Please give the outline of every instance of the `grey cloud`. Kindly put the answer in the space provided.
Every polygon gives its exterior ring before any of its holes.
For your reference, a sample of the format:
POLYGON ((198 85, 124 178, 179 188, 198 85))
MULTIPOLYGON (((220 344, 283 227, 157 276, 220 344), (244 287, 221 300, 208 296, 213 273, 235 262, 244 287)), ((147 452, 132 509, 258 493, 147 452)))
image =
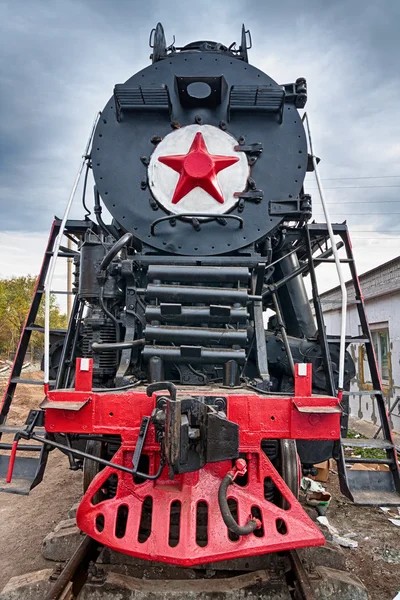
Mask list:
MULTIPOLYGON (((228 44, 239 37, 242 20, 251 29, 254 47, 250 52, 250 61, 282 83, 306 75, 309 85, 309 105, 317 151, 322 158, 321 172, 324 177, 397 174, 400 155, 397 99, 400 94, 398 29, 400 6, 397 0, 360 0, 327 2, 311 0, 302 4, 294 0, 282 0, 274 5, 263 1, 220 1, 176 2, 119 0, 114 2, 102 0, 24 1, 3 2, 0 14, 3 51, 0 66, 1 105, 0 142, 2 230, 46 231, 54 213, 62 213, 94 113, 105 104, 115 83, 126 80, 131 74, 149 63, 148 34, 159 19, 164 25, 169 42, 175 33, 178 46, 200 38, 217 39, 228 44)), ((369 215, 351 216, 351 212, 377 211, 372 204, 340 204, 345 201, 375 200, 383 215, 374 217, 374 228, 382 230, 400 229, 387 212, 396 204, 381 204, 382 200, 398 198, 396 188, 377 188, 369 190, 326 190, 333 216, 342 221, 347 210, 354 228, 366 228, 372 223, 369 215)), ((339 181, 329 181, 327 187, 345 185, 339 181)), ((386 180, 376 180, 376 184, 384 184, 386 180)))

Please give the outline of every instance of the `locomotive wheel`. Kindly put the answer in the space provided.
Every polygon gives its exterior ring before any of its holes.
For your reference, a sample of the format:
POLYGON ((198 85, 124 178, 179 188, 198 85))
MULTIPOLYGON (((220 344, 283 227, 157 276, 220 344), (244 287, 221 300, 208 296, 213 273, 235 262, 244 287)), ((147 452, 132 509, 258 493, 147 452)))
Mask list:
MULTIPOLYGON (((278 471, 286 484, 297 500, 299 494, 299 461, 297 452, 296 441, 291 439, 281 439, 279 446, 278 471)), ((288 502, 280 495, 280 506, 286 510, 288 507, 288 502)))
MULTIPOLYGON (((94 478, 100 471, 102 467, 99 463, 85 458, 83 462, 83 490, 85 494, 90 484, 94 478)), ((86 445, 86 453, 99 458, 105 458, 105 448, 102 442, 93 440, 89 440, 86 445)))

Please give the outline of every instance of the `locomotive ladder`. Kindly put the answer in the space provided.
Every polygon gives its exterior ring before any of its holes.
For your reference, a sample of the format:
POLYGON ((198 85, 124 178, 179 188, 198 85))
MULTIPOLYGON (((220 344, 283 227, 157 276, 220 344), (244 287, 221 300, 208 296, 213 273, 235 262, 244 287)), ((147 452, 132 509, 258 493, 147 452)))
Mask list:
MULTIPOLYGON (((35 445, 19 444, 18 450, 34 454, 39 453, 38 457, 15 457, 13 484, 5 483, 11 456, 7 453, 13 450, 13 444, 1 441, 2 435, 11 435, 24 428, 20 426, 11 426, 6 424, 7 417, 18 385, 43 385, 45 381, 21 377, 22 371, 32 332, 44 333, 44 327, 35 323, 44 292, 46 278, 48 273, 50 263, 54 254, 55 243, 60 231, 61 220, 55 219, 52 225, 40 271, 37 279, 31 304, 21 334, 8 382, 3 395, 0 414, 0 462, 0 491, 24 494, 28 493, 34 483, 39 483, 38 479, 43 472, 46 460, 46 456, 43 444, 35 445)), ((72 258, 76 252, 60 246, 58 257, 72 258)), ((28 418, 25 425, 29 424, 33 417, 39 418, 38 411, 33 411, 28 418)), ((65 335, 65 330, 51 329, 49 334, 65 335)), ((35 429, 40 435, 44 434, 44 429, 35 429)))
MULTIPOLYGON (((98 113, 94 120, 81 162, 62 218, 54 220, 39 275, 37 280, 31 305, 21 333, 9 380, 4 393, 0 414, 0 491, 19 494, 26 494, 41 481, 47 461, 48 447, 41 443, 37 445, 19 444, 18 431, 24 428, 5 425, 7 417, 18 384, 33 385, 44 385, 45 391, 60 380, 61 373, 57 374, 57 381, 49 381, 50 337, 51 333, 63 333, 67 332, 50 329, 50 300, 52 294, 70 294, 70 290, 58 292, 51 289, 58 256, 71 259, 77 253, 61 246, 61 241, 64 234, 76 244, 77 240, 72 235, 76 229, 80 230, 82 221, 67 221, 84 166, 88 158, 95 129, 99 118, 98 113), (21 374, 32 331, 42 332, 44 336, 44 381, 22 378, 21 374), (44 328, 35 323, 43 295, 45 300, 44 328), (2 435, 16 435, 12 444, 2 442, 2 435), (25 452, 40 454, 36 458, 25 455, 25 452), (17 451, 23 451, 23 456, 17 456, 17 451)), ((31 410, 25 424, 28 429, 34 427, 37 434, 45 436, 43 421, 44 413, 40 410, 31 410)), ((75 319, 78 303, 75 298, 73 310, 70 318, 75 319)), ((65 360, 65 349, 61 357, 65 360)), ((84 222, 86 228, 88 223, 84 222)))
MULTIPOLYGON (((397 451, 386 406, 383 390, 363 297, 352 250, 352 246, 347 225, 332 225, 330 219, 323 188, 318 169, 318 160, 314 152, 309 118, 306 112, 301 119, 306 126, 308 144, 326 224, 310 224, 305 227, 306 242, 315 313, 318 326, 327 382, 330 393, 336 392, 329 350, 329 342, 340 342, 340 348, 338 382, 338 396, 341 400, 344 395, 348 396, 352 393, 343 390, 345 351, 347 343, 361 343, 365 345, 373 388, 372 394, 375 398, 380 419, 380 429, 384 438, 362 439, 341 438, 335 449, 335 457, 337 461, 341 492, 357 504, 366 505, 400 505, 400 472, 397 451), (340 338, 327 337, 322 308, 318 292, 314 266, 319 262, 330 262, 336 265, 341 295, 341 317, 340 338), (347 293, 347 285, 344 280, 341 266, 342 262, 349 265, 351 277, 362 335, 356 338, 346 337, 347 293), (321 235, 330 240, 333 258, 313 258, 311 241, 321 235), (345 447, 381 449, 386 454, 385 458, 376 459, 364 458, 350 458, 345 455, 345 447), (350 468, 353 463, 374 463, 382 466, 388 470, 354 470, 350 468), (339 258, 339 248, 334 239, 335 234, 341 236, 347 258, 339 258)), ((349 401, 342 403, 348 407, 349 401)))
MULTIPOLYGON (((340 259, 341 263, 348 264, 352 278, 346 285, 353 286, 361 333, 358 337, 346 337, 346 344, 364 344, 370 372, 373 390, 366 393, 374 396, 379 416, 379 428, 374 438, 368 439, 361 438, 357 439, 342 437, 336 449, 335 456, 337 462, 341 492, 357 504, 364 505, 389 505, 396 506, 400 505, 400 472, 396 445, 391 429, 390 420, 383 391, 371 333, 366 313, 364 300, 357 271, 348 229, 346 224, 333 225, 333 234, 341 237, 347 257, 340 259), (363 458, 347 457, 344 450, 346 447, 355 448, 370 448, 382 450, 386 458, 363 458), (354 470, 350 468, 354 463, 361 464, 374 464, 383 465, 386 470, 354 470), (378 432, 382 432, 382 438, 377 438, 378 432)), ((322 306, 315 288, 313 284, 314 306, 317 322, 320 323, 321 345, 325 355, 325 346, 328 350, 328 343, 339 342, 340 338, 326 335, 322 306)), ((309 242, 324 235, 328 238, 327 225, 314 223, 307 226, 307 237, 309 242)), ((320 262, 334 262, 329 258, 314 258, 310 263, 310 275, 313 280, 315 266, 320 262)), ((349 396, 355 392, 343 391, 343 396, 349 396)), ((348 407, 348 401, 343 401, 343 406, 348 407)), ((328 372, 327 380, 331 379, 328 372)))

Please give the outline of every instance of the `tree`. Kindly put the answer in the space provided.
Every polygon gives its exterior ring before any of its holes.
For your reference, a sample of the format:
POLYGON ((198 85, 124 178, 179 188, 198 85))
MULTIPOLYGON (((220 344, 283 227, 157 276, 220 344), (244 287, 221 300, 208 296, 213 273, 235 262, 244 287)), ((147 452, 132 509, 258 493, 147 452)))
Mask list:
MULTIPOLYGON (((0 355, 8 356, 15 351, 24 324, 33 298, 34 290, 36 283, 36 277, 27 274, 26 276, 14 277, 7 279, 0 279, 0 355)), ((55 296, 51 294, 50 301, 50 327, 56 329, 62 329, 67 327, 67 316, 61 313, 58 305, 57 305, 55 296)), ((43 350, 43 335, 34 331, 31 336, 31 349, 33 353, 40 354, 43 350)), ((35 324, 44 326, 44 300, 40 305, 35 324)))

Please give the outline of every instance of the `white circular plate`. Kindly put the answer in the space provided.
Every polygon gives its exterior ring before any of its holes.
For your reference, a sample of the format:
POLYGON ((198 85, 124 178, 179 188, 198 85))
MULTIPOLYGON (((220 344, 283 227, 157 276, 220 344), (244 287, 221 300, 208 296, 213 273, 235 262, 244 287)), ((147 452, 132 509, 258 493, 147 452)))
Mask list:
POLYGON ((233 136, 212 125, 190 125, 175 130, 167 135, 157 146, 151 156, 148 168, 149 185, 154 197, 167 212, 176 214, 189 213, 223 214, 231 210, 239 200, 234 194, 245 190, 250 171, 245 152, 233 150, 238 143, 233 136))

